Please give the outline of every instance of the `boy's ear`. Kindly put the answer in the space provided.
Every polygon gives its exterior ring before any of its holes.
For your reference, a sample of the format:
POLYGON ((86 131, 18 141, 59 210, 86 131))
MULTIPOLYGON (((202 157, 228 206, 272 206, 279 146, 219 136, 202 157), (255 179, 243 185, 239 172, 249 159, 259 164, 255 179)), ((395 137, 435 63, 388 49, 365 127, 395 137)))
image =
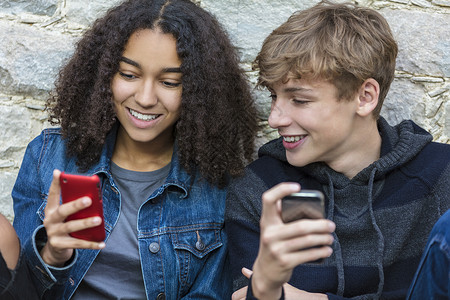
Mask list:
POLYGON ((359 93, 358 97, 359 105, 357 112, 360 116, 366 116, 370 115, 377 105, 380 91, 379 85, 377 81, 372 78, 368 78, 370 79, 365 80, 359 89, 359 93))

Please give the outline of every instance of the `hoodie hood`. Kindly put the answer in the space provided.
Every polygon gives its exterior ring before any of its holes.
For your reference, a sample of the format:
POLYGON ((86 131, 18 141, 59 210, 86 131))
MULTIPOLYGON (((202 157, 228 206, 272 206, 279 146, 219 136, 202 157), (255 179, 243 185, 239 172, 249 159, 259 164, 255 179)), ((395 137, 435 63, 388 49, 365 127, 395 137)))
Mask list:
MULTIPOLYGON (((409 161, 417 155, 426 145, 432 141, 432 135, 417 125, 413 121, 407 120, 403 121, 394 127, 390 126, 384 118, 380 117, 378 121, 378 128, 382 138, 381 153, 379 159, 358 173, 352 180, 367 184, 367 181, 370 179, 372 170, 376 169, 374 176, 375 181, 381 177, 409 161)), ((349 180, 344 175, 333 170, 323 163, 319 162, 310 164, 304 167, 303 170, 318 180, 323 184, 327 184, 329 175, 333 176, 333 182, 337 188, 349 180)), ((286 156, 286 152, 282 144, 282 139, 281 137, 268 143, 261 147, 258 153, 258 157, 269 156, 285 162, 287 162, 286 156)))

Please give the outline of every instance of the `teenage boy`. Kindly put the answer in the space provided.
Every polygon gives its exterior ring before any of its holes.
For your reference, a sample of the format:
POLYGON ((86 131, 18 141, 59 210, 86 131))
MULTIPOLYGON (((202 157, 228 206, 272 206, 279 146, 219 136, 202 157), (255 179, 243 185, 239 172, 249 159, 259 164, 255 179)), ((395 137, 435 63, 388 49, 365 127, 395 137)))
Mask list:
POLYGON ((299 299, 323 298, 336 299, 355 297, 362 299, 404 299, 417 267, 429 233, 436 221, 450 206, 450 145, 434 143, 430 134, 410 120, 391 127, 379 114, 384 100, 394 76, 397 46, 387 22, 378 12, 351 4, 337 4, 322 2, 311 8, 296 13, 267 37, 255 62, 259 75, 259 86, 266 87, 271 93, 272 102, 269 125, 278 131, 281 137, 263 146, 259 151, 259 159, 247 167, 245 175, 233 182, 229 190, 226 218, 235 291, 234 300, 246 296, 261 299, 278 299, 283 296, 299 299), (301 189, 317 189, 325 194, 326 219, 283 223, 280 217, 281 198, 301 189), (313 262, 320 258, 327 258, 320 264, 313 262))

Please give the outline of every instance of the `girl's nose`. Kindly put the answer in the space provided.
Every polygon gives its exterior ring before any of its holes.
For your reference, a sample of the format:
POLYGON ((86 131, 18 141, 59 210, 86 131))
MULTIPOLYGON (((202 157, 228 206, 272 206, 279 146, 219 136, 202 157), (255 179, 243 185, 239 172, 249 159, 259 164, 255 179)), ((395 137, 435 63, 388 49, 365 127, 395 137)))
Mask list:
POLYGON ((154 84, 152 81, 148 80, 144 81, 143 81, 141 86, 140 87, 137 91, 135 95, 136 102, 141 106, 144 107, 148 107, 156 105, 157 101, 157 97, 154 84))

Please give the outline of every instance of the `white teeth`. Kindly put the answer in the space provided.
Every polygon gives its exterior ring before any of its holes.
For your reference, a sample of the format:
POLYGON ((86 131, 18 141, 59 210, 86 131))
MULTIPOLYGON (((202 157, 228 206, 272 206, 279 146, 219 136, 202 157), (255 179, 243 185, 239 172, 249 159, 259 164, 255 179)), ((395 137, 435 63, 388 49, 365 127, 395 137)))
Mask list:
POLYGON ((140 120, 146 121, 150 121, 155 119, 159 116, 157 115, 145 115, 135 111, 131 109, 129 109, 131 115, 140 120))
POLYGON ((294 143, 299 141, 305 137, 306 136, 283 136, 283 140, 286 142, 290 143, 294 143))

